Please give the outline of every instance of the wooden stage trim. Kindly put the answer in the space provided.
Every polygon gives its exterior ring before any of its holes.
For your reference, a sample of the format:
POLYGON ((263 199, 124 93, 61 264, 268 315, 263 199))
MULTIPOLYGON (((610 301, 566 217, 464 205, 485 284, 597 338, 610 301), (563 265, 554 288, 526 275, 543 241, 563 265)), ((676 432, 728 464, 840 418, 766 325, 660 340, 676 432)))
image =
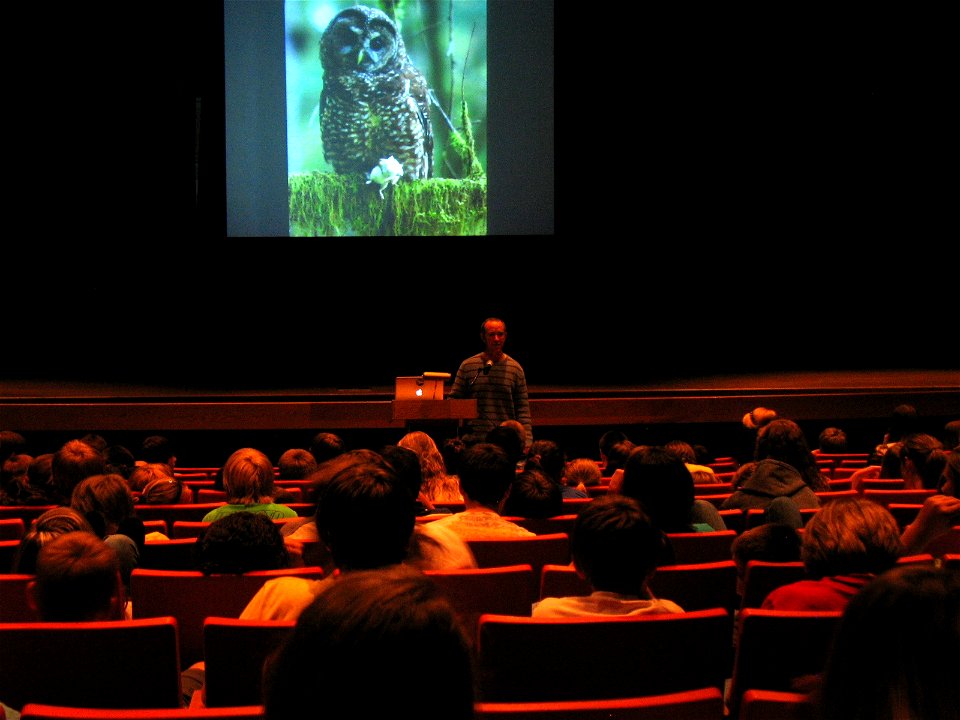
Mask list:
MULTIPOLYGON (((136 398, 84 397, 65 398, 41 397, 18 398, 7 396, 0 398, 0 428, 22 431, 115 430, 133 431, 168 430, 222 430, 387 429, 404 427, 404 420, 394 418, 390 399, 345 398, 338 400, 271 399, 261 395, 211 398, 189 396, 136 398)), ((607 426, 649 424, 732 422, 756 406, 774 407, 782 414, 798 420, 871 419, 887 417, 894 406, 903 403, 913 404, 925 416, 960 417, 960 387, 941 385, 928 387, 824 389, 709 389, 698 391, 638 391, 626 397, 578 392, 565 397, 541 397, 531 392, 531 412, 535 426, 607 426)))

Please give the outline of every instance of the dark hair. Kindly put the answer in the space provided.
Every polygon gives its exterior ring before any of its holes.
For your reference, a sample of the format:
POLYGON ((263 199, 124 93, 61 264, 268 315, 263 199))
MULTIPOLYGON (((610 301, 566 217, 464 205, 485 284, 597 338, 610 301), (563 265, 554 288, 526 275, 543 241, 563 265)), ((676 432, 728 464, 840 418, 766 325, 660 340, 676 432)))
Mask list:
POLYGON ((176 455, 175 451, 169 438, 159 435, 153 435, 147 437, 142 441, 140 459, 150 463, 162 463, 170 465, 170 459, 176 455))
POLYGON ((122 593, 120 577, 120 562, 114 549, 92 533, 84 531, 74 531, 57 536, 41 547, 36 560, 36 582, 34 593, 40 617, 45 622, 76 622, 107 618, 113 599, 122 593))
POLYGON ((383 458, 392 466, 403 486, 411 494, 411 499, 415 501, 418 497, 422 488, 423 480, 420 457, 414 450, 396 445, 386 445, 379 451, 383 458))
POLYGON ((625 465, 621 491, 623 495, 635 498, 656 526, 665 532, 689 532, 691 525, 691 513, 694 502, 694 485, 692 476, 684 463, 661 447, 655 446, 640 446, 631 453, 625 465))
POLYGON ((777 418, 762 426, 757 432, 754 457, 756 461, 772 459, 786 463, 796 469, 806 484, 814 491, 829 490, 829 484, 818 468, 815 457, 811 452, 802 429, 795 421, 784 418, 777 418))
POLYGON ((119 474, 128 480, 136 465, 136 460, 132 452, 124 446, 120 445, 111 445, 104 450, 105 463, 105 472, 119 474))
POLYGON ((692 445, 685 441, 679 440, 673 440, 664 445, 665 450, 685 463, 696 464, 697 460, 696 453, 692 445))
POLYGON ((309 450, 318 464, 344 453, 346 449, 344 441, 339 435, 331 432, 318 432, 313 438, 309 446, 309 450))
POLYGON ((488 443, 478 443, 466 449, 461 457, 459 472, 461 491, 470 499, 492 509, 498 509, 516 474, 516 465, 499 445, 488 443))
POLYGON ((542 439, 532 442, 529 455, 537 458, 540 466, 549 478, 558 483, 562 483, 566 459, 565 454, 556 441, 546 439, 542 439))
POLYGON ((921 479, 924 489, 936 489, 939 484, 940 477, 947 463, 947 455, 940 441, 929 434, 917 433, 906 436, 902 440, 899 453, 902 478, 902 467, 905 459, 910 459, 921 479))
POLYGON ((412 715, 422 720, 471 720, 474 716, 474 674, 468 641, 454 610, 433 581, 414 568, 400 565, 388 568, 350 572, 343 575, 320 594, 300 615, 293 631, 278 653, 266 662, 264 674, 265 715, 271 720, 301 717, 313 707, 326 719, 381 718, 412 715), (321 687, 331 689, 318 698, 317 689, 321 687), (426 697, 424 681, 430 686, 426 697))
POLYGON ((337 567, 342 570, 375 568, 402 562, 406 554, 415 523, 415 510, 408 488, 404 487, 393 468, 387 463, 362 462, 345 468, 332 477, 320 490, 316 519, 318 534, 326 544, 337 567))
POLYGON ((483 440, 487 443, 494 444, 502 448, 510 459, 515 465, 523 459, 524 455, 524 447, 525 441, 514 430, 507 426, 499 425, 488 431, 483 440))
POLYGON ((955 718, 960 707, 960 683, 956 674, 960 655, 960 574, 944 569, 921 565, 899 565, 881 574, 852 597, 846 607, 827 658, 817 699, 818 717, 824 720, 894 720, 905 717, 924 720, 955 718))
POLYGON ((563 499, 561 485, 537 469, 529 468, 517 474, 510 487, 501 509, 502 515, 528 518, 548 518, 563 514, 563 499))
POLYGON ((834 453, 842 453, 846 452, 847 446, 847 435, 842 429, 835 427, 828 427, 821 431, 818 437, 818 446, 821 452, 829 454, 834 453))
POLYGON ((664 534, 655 527, 636 499, 620 495, 608 495, 598 497, 586 505, 577 516, 571 540, 571 550, 574 564, 590 582, 595 590, 642 596, 647 581, 654 571, 665 542, 664 534))
POLYGON ((80 440, 68 440, 53 456, 52 463, 52 477, 55 488, 64 503, 69 503, 74 487, 87 477, 104 473, 106 464, 103 455, 90 445, 80 440))
POLYGON ((279 569, 289 566, 290 559, 279 528, 276 523, 263 513, 251 512, 235 512, 217 519, 201 531, 196 545, 199 570, 206 574, 242 574, 250 571, 279 569))
POLYGON ((289 480, 305 479, 317 468, 318 462, 310 451, 299 448, 292 448, 283 452, 278 459, 278 479, 289 480))

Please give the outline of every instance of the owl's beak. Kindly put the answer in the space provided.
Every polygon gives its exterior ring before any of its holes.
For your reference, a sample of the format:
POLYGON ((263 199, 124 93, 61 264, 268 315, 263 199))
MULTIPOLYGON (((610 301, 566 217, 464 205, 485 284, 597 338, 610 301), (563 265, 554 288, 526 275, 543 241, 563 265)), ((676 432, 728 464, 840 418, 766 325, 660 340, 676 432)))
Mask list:
POLYGON ((361 48, 358 53, 357 59, 357 63, 359 66, 362 62, 364 57, 364 50, 361 48))

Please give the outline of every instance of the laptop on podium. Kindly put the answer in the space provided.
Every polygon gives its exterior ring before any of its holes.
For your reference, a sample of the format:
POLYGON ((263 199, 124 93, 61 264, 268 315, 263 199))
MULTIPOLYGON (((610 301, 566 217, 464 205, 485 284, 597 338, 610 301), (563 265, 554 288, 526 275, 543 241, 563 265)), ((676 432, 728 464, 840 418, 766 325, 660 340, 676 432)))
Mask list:
POLYGON ((444 396, 444 382, 452 376, 448 373, 435 373, 427 372, 417 376, 400 376, 396 378, 395 395, 395 400, 442 400, 444 396))

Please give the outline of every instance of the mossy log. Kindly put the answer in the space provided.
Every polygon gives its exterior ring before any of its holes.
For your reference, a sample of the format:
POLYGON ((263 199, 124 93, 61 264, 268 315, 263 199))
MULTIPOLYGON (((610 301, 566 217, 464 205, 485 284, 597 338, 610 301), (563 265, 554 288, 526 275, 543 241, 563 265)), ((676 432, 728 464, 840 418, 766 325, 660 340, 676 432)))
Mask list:
POLYGON ((343 175, 314 172, 289 175, 290 236, 448 236, 485 235, 487 224, 486 179, 434 179, 413 181, 402 179, 394 186, 386 186, 381 199, 378 184, 368 184, 362 175, 343 175))

